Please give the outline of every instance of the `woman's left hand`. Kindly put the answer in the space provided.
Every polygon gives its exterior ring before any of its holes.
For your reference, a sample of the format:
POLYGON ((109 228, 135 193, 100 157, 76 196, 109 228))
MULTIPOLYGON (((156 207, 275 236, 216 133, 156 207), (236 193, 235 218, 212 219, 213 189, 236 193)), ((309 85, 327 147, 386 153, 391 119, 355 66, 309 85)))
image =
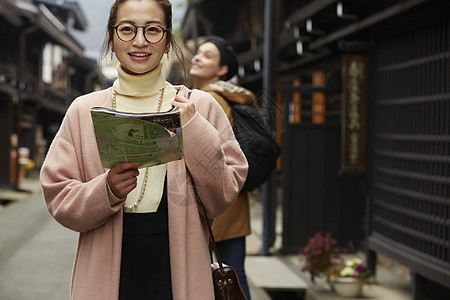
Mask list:
POLYGON ((190 100, 183 96, 178 94, 172 103, 172 105, 176 106, 180 109, 181 121, 181 125, 183 126, 193 118, 196 112, 195 104, 190 100))

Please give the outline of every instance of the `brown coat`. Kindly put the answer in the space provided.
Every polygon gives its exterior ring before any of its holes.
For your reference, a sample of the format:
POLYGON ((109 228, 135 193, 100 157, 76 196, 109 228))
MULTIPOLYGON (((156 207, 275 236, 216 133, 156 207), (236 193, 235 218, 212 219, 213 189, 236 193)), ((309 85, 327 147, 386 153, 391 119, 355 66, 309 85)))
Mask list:
MULTIPOLYGON (((106 183, 106 170, 102 167, 98 153, 89 108, 96 106, 111 107, 112 88, 77 98, 71 105, 57 134, 49 150, 41 171, 41 181, 48 209, 57 221, 67 228, 80 232, 73 272, 71 290, 72 299, 118 299, 121 256, 122 228, 122 203, 110 207, 106 183)), ((207 231, 199 216, 192 185, 192 179, 185 170, 188 168, 193 177, 197 190, 210 218, 215 218, 231 206, 244 182, 248 166, 244 156, 235 139, 226 116, 211 96, 201 91, 193 91, 190 98, 196 104, 197 114, 183 128, 184 159, 168 163, 167 170, 168 188, 169 236, 170 256, 174 300, 214 299, 209 257, 207 231)), ((188 90, 182 86, 180 93, 187 96, 188 90)))
MULTIPOLYGON (((224 213, 215 219, 212 228, 214 236, 217 242, 249 235, 251 232, 250 219, 249 202, 248 193, 244 191, 241 191, 232 206, 224 213)), ((224 98, 225 96, 230 101, 240 104, 246 105, 250 105, 254 104, 255 96, 249 91, 241 87, 236 86, 224 81, 220 81, 206 86, 204 90, 212 95, 221 106, 227 115, 232 125, 233 123, 233 119, 230 106, 224 98)))

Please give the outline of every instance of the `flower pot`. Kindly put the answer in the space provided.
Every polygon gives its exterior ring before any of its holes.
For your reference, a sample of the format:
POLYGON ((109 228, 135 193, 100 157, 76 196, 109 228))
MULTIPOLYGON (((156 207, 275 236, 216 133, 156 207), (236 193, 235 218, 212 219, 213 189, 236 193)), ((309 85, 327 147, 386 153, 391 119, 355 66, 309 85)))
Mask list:
POLYGON ((331 279, 331 283, 334 289, 337 294, 343 297, 356 297, 360 295, 363 287, 364 283, 363 281, 355 278, 349 277, 332 277, 331 279))

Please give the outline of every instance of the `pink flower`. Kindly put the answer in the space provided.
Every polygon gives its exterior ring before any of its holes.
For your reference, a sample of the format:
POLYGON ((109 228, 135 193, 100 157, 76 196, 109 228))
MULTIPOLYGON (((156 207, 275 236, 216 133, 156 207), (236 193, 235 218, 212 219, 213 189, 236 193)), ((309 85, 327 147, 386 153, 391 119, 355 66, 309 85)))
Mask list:
POLYGON ((356 269, 357 272, 362 273, 360 272, 364 272, 368 269, 367 268, 364 264, 360 264, 358 265, 357 265, 355 269, 356 269))

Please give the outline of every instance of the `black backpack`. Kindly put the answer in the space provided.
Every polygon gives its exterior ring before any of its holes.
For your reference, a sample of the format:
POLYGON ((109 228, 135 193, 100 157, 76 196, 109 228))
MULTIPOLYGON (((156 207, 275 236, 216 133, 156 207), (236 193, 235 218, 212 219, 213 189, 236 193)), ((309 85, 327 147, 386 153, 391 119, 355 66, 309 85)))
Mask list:
POLYGON ((221 95, 231 107, 231 111, 233 118, 233 130, 236 138, 248 162, 249 167, 246 181, 242 189, 245 191, 252 191, 267 180, 276 166, 277 159, 281 152, 280 148, 265 125, 265 121, 262 113, 250 106, 238 104, 230 101, 221 95))

